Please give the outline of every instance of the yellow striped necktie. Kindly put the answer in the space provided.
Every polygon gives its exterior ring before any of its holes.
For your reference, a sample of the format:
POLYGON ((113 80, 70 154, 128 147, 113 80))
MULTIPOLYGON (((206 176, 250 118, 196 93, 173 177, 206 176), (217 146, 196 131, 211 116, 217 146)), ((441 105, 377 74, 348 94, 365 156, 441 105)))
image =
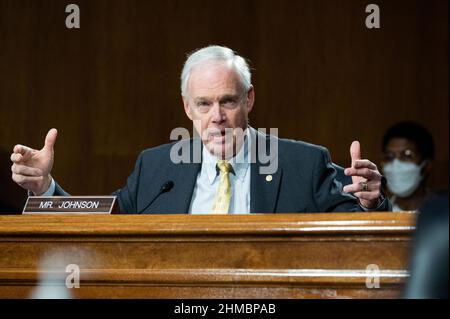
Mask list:
POLYGON ((220 182, 215 198, 212 208, 212 214, 228 214, 230 204, 231 196, 231 184, 229 174, 232 170, 231 164, 224 160, 220 160, 217 162, 217 166, 220 172, 220 182))

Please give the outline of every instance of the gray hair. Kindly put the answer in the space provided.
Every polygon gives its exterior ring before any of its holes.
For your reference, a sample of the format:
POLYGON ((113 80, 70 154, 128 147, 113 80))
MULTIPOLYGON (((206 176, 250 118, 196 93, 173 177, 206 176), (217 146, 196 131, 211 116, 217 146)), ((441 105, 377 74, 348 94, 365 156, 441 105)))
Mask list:
POLYGON ((232 50, 223 46, 209 46, 195 51, 189 55, 184 65, 181 75, 181 92, 183 97, 187 96, 187 86, 190 74, 193 68, 207 61, 223 61, 235 70, 239 77, 242 86, 245 91, 249 90, 251 86, 251 73, 248 64, 244 58, 238 55, 232 50))

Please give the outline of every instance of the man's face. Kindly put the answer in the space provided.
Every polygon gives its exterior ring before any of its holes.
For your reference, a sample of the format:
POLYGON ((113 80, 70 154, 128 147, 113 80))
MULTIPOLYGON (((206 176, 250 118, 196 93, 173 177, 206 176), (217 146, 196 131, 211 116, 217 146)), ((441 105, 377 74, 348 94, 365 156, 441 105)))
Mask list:
POLYGON ((420 165, 423 160, 423 158, 418 149, 416 143, 404 138, 395 137, 390 140, 387 144, 384 153, 384 158, 383 162, 386 163, 390 162, 397 158, 399 160, 405 162, 411 162, 420 165))
POLYGON ((248 114, 252 109, 254 101, 254 91, 253 86, 247 93, 243 89, 239 77, 235 71, 223 62, 219 61, 210 61, 202 64, 196 67, 191 71, 187 87, 187 96, 183 98, 184 108, 189 119, 193 121, 195 129, 200 135, 204 145, 208 151, 217 157, 224 159, 234 156, 241 146, 241 139, 237 138, 233 132, 238 132, 246 129, 248 120, 248 114))
MULTIPOLYGON (((382 164, 383 168, 387 164, 391 162, 395 159, 405 162, 414 163, 418 165, 421 165, 425 159, 420 152, 418 147, 416 143, 407 139, 403 138, 396 137, 391 139, 387 144, 384 152, 384 156, 382 164)), ((428 176, 432 169, 432 160, 428 158, 424 167, 423 167, 421 172, 423 176, 428 176)))

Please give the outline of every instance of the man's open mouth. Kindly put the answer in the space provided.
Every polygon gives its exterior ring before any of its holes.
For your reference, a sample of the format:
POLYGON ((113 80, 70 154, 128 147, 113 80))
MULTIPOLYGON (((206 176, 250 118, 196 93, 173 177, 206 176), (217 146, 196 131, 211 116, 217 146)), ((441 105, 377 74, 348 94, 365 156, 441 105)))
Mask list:
POLYGON ((223 129, 223 130, 212 131, 208 133, 208 139, 211 141, 218 143, 223 143, 225 142, 227 138, 231 140, 233 135, 232 130, 227 130, 223 129))

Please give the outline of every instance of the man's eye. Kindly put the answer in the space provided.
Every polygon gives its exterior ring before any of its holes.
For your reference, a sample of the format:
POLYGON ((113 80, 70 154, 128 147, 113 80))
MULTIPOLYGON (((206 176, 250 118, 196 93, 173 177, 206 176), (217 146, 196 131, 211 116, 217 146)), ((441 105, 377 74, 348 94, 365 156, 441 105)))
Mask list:
POLYGON ((202 113, 206 113, 209 112, 210 108, 210 104, 208 102, 204 101, 199 101, 201 102, 197 102, 196 105, 197 110, 202 113))
POLYGON ((222 100, 222 105, 226 106, 227 107, 234 107, 236 105, 236 101, 233 99, 228 99, 223 101, 222 100))
POLYGON ((201 102, 197 102, 197 104, 196 104, 198 108, 205 109, 207 109, 209 107, 209 103, 205 101, 199 101, 201 102))

